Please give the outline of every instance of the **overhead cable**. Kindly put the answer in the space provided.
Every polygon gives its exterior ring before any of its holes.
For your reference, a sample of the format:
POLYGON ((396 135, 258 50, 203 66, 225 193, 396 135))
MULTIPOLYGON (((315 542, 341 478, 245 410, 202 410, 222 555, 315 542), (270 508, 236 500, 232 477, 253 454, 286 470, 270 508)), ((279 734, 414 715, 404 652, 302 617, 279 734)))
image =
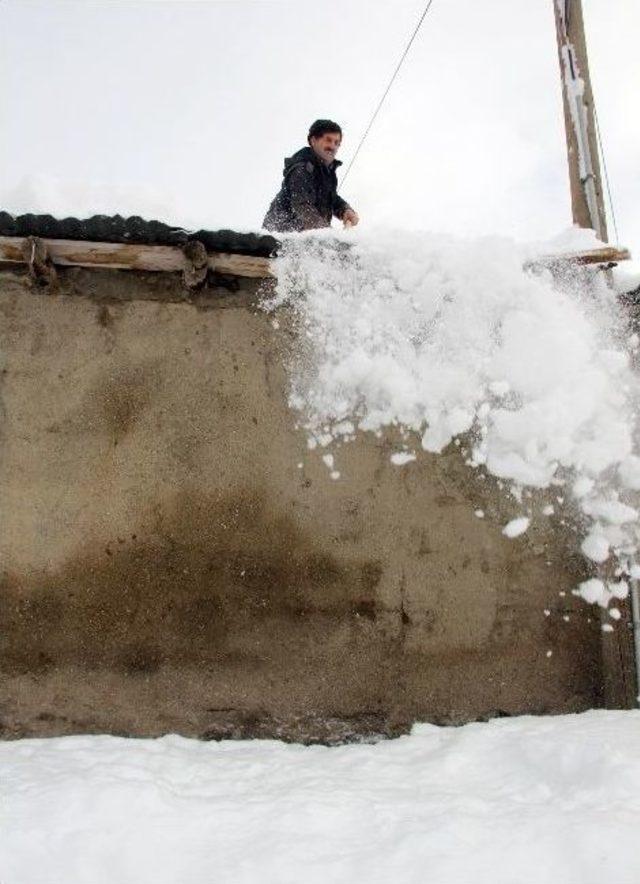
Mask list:
POLYGON ((598 116, 596 106, 594 100, 593 107, 596 133, 606 186, 611 213, 614 230, 616 245, 620 244, 619 236, 614 206, 606 161, 598 116))
POLYGON ((346 170, 341 179, 340 185, 342 185, 346 179, 381 109, 387 96, 393 85, 415 39, 426 16, 432 6, 433 0, 429 0, 406 46, 391 78, 373 114, 361 139, 354 154, 349 163, 346 170))

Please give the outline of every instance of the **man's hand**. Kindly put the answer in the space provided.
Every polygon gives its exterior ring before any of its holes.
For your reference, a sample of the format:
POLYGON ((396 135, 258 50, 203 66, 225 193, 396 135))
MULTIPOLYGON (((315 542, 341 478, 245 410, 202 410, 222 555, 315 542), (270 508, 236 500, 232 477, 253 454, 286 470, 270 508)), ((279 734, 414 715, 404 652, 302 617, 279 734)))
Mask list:
POLYGON ((347 208, 342 217, 343 224, 345 228, 356 226, 359 222, 359 217, 357 213, 351 208, 347 208))

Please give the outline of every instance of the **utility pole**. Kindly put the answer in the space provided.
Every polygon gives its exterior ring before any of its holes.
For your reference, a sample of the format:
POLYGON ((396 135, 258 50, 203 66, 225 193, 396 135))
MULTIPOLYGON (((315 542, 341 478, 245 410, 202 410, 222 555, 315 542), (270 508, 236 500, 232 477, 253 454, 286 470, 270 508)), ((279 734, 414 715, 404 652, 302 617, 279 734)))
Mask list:
POLYGON ((607 228, 596 133, 592 90, 590 80, 581 0, 553 0, 561 77, 563 86, 563 100, 573 219, 574 223, 583 228, 593 228, 601 241, 608 242, 607 228))

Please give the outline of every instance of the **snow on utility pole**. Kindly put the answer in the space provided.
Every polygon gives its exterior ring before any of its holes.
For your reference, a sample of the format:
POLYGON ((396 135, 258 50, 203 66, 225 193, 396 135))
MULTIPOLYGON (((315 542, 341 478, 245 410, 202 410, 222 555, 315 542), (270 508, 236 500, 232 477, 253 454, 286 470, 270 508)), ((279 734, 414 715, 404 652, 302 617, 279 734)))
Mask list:
POLYGON ((573 217, 574 223, 583 228, 593 228, 601 241, 608 242, 607 228, 597 143, 592 90, 590 80, 581 0, 553 0, 554 6, 560 67, 563 89, 563 99, 573 217))

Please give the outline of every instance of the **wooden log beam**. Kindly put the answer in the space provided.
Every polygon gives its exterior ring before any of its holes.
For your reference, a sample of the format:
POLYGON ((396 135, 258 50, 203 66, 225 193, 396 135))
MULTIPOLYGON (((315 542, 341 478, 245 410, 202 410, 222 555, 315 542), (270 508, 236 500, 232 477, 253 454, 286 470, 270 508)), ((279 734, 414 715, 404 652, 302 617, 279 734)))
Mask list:
MULTIPOLYGON (((92 268, 130 269, 163 272, 183 271, 191 266, 182 249, 176 246, 140 245, 48 239, 42 238, 42 242, 52 263, 61 266, 78 266, 92 268)), ((265 278, 272 275, 271 260, 267 258, 221 253, 212 253, 208 255, 209 268, 223 274, 254 278, 265 278)), ((23 251, 28 239, 23 237, 0 237, 0 263, 26 263, 23 251)))
POLYGON ((222 274, 232 275, 253 278, 267 278, 275 275, 272 265, 272 259, 267 258, 225 253, 211 253, 209 257, 209 265, 211 269, 222 274))

